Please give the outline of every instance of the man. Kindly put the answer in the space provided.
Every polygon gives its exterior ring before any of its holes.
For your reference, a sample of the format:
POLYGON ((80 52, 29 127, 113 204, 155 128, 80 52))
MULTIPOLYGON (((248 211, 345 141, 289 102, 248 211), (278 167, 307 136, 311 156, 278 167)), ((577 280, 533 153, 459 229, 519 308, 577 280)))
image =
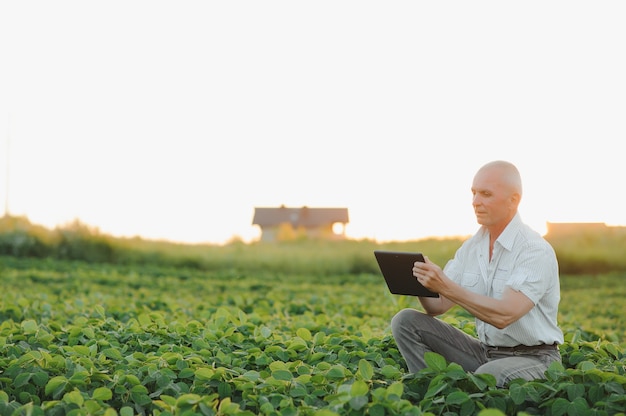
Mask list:
POLYGON ((528 380, 543 378, 551 362, 561 360, 558 345, 563 342, 563 334, 557 325, 557 315, 560 292, 557 260, 552 247, 538 234, 522 222, 517 210, 523 193, 519 171, 513 164, 501 160, 485 164, 475 175, 472 186, 473 205, 477 221, 481 226, 478 232, 464 243, 443 270, 426 258, 426 262, 415 262, 412 273, 423 286, 440 294, 439 298, 420 297, 419 300, 426 314, 414 309, 403 309, 392 318, 392 331, 398 347, 407 364, 409 371, 416 372, 425 367, 424 354, 429 351, 439 353, 449 361, 458 363, 467 371, 492 374, 501 388, 516 377, 528 380), (434 317, 446 312, 454 305, 459 305, 475 317, 478 340, 434 317))

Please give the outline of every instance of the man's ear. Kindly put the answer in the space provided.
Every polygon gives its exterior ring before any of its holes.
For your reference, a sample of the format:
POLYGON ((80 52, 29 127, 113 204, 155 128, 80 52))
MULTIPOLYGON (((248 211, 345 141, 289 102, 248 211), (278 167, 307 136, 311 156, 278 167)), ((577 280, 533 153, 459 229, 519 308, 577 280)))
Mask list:
POLYGON ((520 205, 519 204, 521 200, 521 195, 518 193, 516 192, 511 195, 511 201, 516 207, 520 205))

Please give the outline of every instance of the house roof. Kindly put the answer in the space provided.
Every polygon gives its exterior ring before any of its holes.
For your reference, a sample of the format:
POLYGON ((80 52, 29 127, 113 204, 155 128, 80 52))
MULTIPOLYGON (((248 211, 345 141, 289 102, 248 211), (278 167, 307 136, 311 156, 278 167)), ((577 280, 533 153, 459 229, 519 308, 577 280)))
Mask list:
POLYGON ((310 208, 305 206, 297 208, 282 206, 277 208, 267 207, 256 207, 253 220, 253 225, 266 226, 277 226, 283 223, 290 223, 295 227, 315 227, 335 223, 348 223, 348 208, 310 208))

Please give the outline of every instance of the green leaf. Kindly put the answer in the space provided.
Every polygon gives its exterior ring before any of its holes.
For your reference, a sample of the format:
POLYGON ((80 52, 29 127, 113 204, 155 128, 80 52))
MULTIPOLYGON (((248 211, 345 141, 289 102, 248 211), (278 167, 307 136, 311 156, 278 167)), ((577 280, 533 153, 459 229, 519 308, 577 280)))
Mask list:
POLYGON ((289 370, 289 368, 285 362, 279 361, 273 361, 269 366, 270 370, 274 371, 281 370, 289 370))
MULTIPOLYGON (((556 380, 561 377, 565 374, 565 370, 561 362, 557 361, 553 361, 548 368, 547 372, 546 370, 546 375, 549 380, 556 380)), ((571 360, 571 355, 570 357, 570 362, 571 360)))
POLYGON ((135 413, 134 412, 133 408, 128 406, 125 406, 120 409, 120 416, 134 416, 135 413))
POLYGON ((277 380, 288 381, 292 380, 293 376, 291 372, 287 370, 275 370, 277 371, 272 371, 272 376, 277 380))
POLYGON ((509 394, 514 404, 519 405, 523 403, 526 399, 526 391, 525 386, 520 385, 516 384, 512 384, 509 388, 509 394))
POLYGON ((146 328, 152 324, 152 320, 148 314, 142 313, 137 318, 142 328, 146 328))
MULTIPOLYGON (((476 404, 473 400, 467 400, 461 404, 460 415, 458 416, 470 416, 475 414, 476 404)), ((521 416, 523 415, 518 415, 521 416)))
POLYGON ((444 381, 440 380, 435 381, 433 380, 429 386, 424 398, 432 398, 438 395, 442 392, 447 388, 448 388, 448 384, 444 381))
POLYGON ((105 310, 103 306, 101 305, 95 305, 95 311, 99 316, 101 318, 105 318, 106 316, 105 310))
POLYGON ((176 401, 176 406, 179 407, 183 407, 196 405, 198 403, 202 400, 202 397, 196 394, 182 394, 176 401))
POLYGON ((616 382, 612 381, 611 382, 607 382, 604 387, 607 392, 611 393, 615 393, 619 395, 623 396, 625 392, 625 390, 624 386, 616 382))
POLYGON ((99 387, 94 390, 92 397, 92 399, 97 400, 103 400, 101 401, 111 400, 113 395, 111 389, 110 389, 106 387, 99 387))
POLYGON ((558 398, 553 401, 551 408, 553 416, 561 416, 566 414, 568 410, 569 405, 569 401, 563 398, 558 398))
POLYGON ((84 399, 79 390, 74 390, 73 391, 66 393, 63 398, 63 402, 70 403, 78 405, 80 407, 84 403, 84 399))
POLYGON ((87 371, 76 371, 69 380, 70 384, 74 386, 86 386, 88 380, 90 375, 87 371))
POLYGON ((100 403, 94 400, 90 399, 91 400, 86 400, 84 404, 84 408, 87 410, 88 414, 92 415, 99 414, 103 414, 100 411, 103 407, 100 403))
POLYGON ((444 371, 447 367, 447 363, 444 357, 437 353, 431 352, 429 351, 424 354, 424 358, 427 366, 438 371, 444 371))
POLYGON ((337 364, 338 365, 333 365, 328 371, 325 375, 329 378, 336 379, 340 379, 345 377, 345 367, 342 366, 337 364))
POLYGON ((245 324, 248 320, 248 317, 244 311, 240 310, 238 312, 238 317, 241 324, 245 324))
POLYGON ((175 407, 177 399, 174 397, 167 395, 161 395, 160 398, 163 402, 170 406, 175 407))
POLYGON ((590 361, 586 360, 579 363, 578 362, 577 368, 583 371, 589 371, 595 369, 596 367, 594 363, 590 361))
POLYGON ((375 404, 369 408, 369 415, 372 416, 385 416, 385 408, 383 405, 379 404, 375 404))
POLYGON ((359 396, 363 396, 367 395, 369 391, 369 387, 368 386, 364 381, 360 380, 356 380, 352 385, 350 391, 351 396, 354 397, 359 396))
POLYGON ((275 410, 274 406, 270 402, 266 402, 262 404, 259 409, 262 415, 263 414, 269 414, 274 412, 275 410))
POLYGON ((123 357, 118 349, 112 348, 107 348, 102 351, 102 354, 109 358, 118 361, 122 361, 123 357))
POLYGON ((468 378, 471 380, 478 390, 482 391, 490 387, 496 387, 497 382, 495 377, 491 374, 485 374, 487 373, 479 374, 467 373, 468 378))
POLYGON ((588 405, 586 401, 583 397, 578 397, 571 402, 568 407, 568 416, 585 416, 590 414, 590 410, 588 405))
POLYGON ((309 393, 306 388, 302 385, 298 383, 296 383, 296 385, 291 387, 289 391, 289 395, 294 398, 304 397, 308 396, 309 393))
POLYGON ((202 381, 211 380, 216 372, 214 370, 209 368, 203 367, 195 371, 195 376, 198 380, 202 381))
POLYGON ((287 350, 294 351, 298 352, 307 350, 308 349, 308 345, 307 344, 303 339, 299 337, 295 337, 289 342, 287 346, 287 350))
POLYGON ((301 338, 305 341, 311 341, 312 337, 312 335, 310 331, 306 328, 301 327, 296 330, 296 335, 301 338))
POLYGON ((222 415, 235 415, 239 413, 240 413, 240 406, 236 403, 232 403, 231 399, 229 397, 225 397, 220 403, 218 407, 219 412, 218 413, 222 415))
POLYGON ((372 380, 373 374, 374 376, 374 371, 372 366, 368 361, 364 359, 360 359, 358 365, 358 373, 362 378, 364 380, 368 381, 372 380))
POLYGON ((138 377, 132 374, 129 374, 125 376, 126 380, 126 382, 134 386, 141 384, 141 382, 138 377))
POLYGON ((454 391, 446 396, 445 401, 446 405, 459 405, 469 400, 470 399, 468 394, 462 391, 454 391))
POLYGON ((232 389, 230 384, 226 382, 220 382, 218 385, 218 393, 221 398, 230 397, 232 394, 232 389))
POLYGON ((571 384, 566 387, 567 395, 569 400, 572 401, 579 397, 580 397, 584 396, 585 392, 585 386, 581 384, 571 384))
POLYGON ((262 337, 266 339, 270 337, 272 334, 272 333, 271 329, 265 326, 262 326, 260 330, 262 337))
POLYGON ((45 395, 51 395, 54 397, 59 397, 60 394, 68 384, 69 382, 65 377, 61 376, 56 376, 49 380, 45 387, 45 395))
POLYGON ((389 365, 385 365, 381 370, 381 374, 387 379, 394 380, 398 378, 402 375, 401 371, 395 366, 389 365))
POLYGON ((87 328, 83 328, 83 333, 87 338, 92 339, 96 336, 95 335, 93 328, 89 327, 85 327, 87 328))
POLYGON ((584 360, 585 360, 586 356, 582 353, 577 351, 572 353, 569 356, 569 360, 571 364, 576 364, 584 360))
POLYGON ((401 397, 404 391, 404 384, 401 382, 394 382, 394 383, 390 385, 387 389, 387 397, 394 395, 398 397, 399 398, 401 397))
POLYGON ((250 370, 241 375, 241 378, 250 381, 256 381, 260 379, 260 374, 258 371, 250 370))
POLYGON ((31 373, 27 372, 23 372, 25 373, 18 374, 14 381, 13 382, 13 386, 16 387, 21 387, 25 385, 27 385, 31 378, 31 373))
POLYGON ((358 397, 354 397, 349 400, 349 404, 352 409, 358 411, 360 410, 368 404, 368 397, 366 396, 356 396, 358 397))
POLYGON ((143 394, 147 394, 148 392, 148 390, 146 386, 142 385, 135 385, 129 390, 133 393, 143 394))
POLYGON ((614 344, 612 343, 608 343, 604 345, 604 347, 608 353, 612 355, 615 358, 619 358, 621 355, 619 348, 614 344))
POLYGON ((178 378, 183 379, 189 378, 193 378, 195 374, 195 370, 191 368, 185 368, 180 371, 178 375, 178 378))
POLYGON ((26 320, 21 323, 21 327, 24 334, 30 335, 31 334, 35 334, 38 330, 39 328, 37 323, 33 320, 26 320))

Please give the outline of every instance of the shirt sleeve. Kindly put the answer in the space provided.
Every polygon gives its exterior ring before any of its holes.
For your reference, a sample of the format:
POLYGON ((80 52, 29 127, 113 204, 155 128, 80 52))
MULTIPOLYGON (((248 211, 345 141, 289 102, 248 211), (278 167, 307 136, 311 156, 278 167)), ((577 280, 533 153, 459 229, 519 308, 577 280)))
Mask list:
POLYGON ((522 292, 525 295, 536 305, 554 282, 553 276, 558 276, 558 268, 555 254, 550 246, 542 244, 533 244, 521 250, 512 274, 507 284, 514 290, 522 292))

